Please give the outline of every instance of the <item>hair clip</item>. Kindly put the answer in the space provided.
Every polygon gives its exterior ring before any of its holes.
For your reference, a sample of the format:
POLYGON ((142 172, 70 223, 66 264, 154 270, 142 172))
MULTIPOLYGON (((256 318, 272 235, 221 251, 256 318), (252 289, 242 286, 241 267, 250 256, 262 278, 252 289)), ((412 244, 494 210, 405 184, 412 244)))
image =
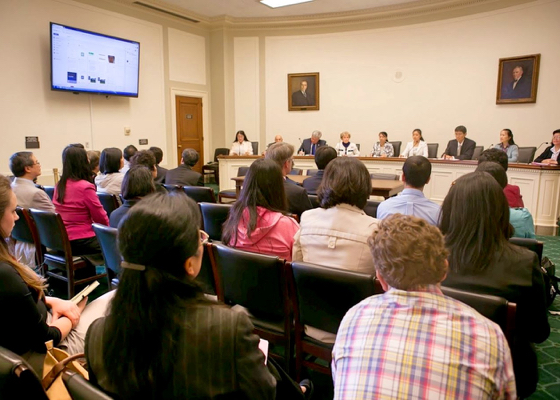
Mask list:
POLYGON ((121 267, 128 269, 130 269, 139 271, 143 271, 147 268, 145 266, 140 264, 130 263, 126 261, 122 261, 124 262, 121 262, 121 267))

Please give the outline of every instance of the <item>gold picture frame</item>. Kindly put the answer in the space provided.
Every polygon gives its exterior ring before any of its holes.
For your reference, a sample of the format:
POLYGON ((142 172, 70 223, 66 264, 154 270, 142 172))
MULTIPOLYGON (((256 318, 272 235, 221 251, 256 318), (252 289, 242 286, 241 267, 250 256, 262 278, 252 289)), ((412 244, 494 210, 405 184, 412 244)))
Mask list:
POLYGON ((499 62, 498 80, 497 87, 496 104, 529 103, 535 103, 537 95, 538 82, 540 59, 540 54, 533 54, 524 56, 501 58, 499 62))
POLYGON ((288 111, 296 111, 319 110, 320 99, 319 96, 319 72, 314 73, 302 73, 288 74, 288 111))

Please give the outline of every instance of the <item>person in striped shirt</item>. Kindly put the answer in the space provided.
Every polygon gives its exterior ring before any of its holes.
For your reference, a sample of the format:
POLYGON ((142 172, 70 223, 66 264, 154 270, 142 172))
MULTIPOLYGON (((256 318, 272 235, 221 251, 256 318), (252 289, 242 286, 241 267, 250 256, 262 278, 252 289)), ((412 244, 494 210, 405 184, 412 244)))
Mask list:
POLYGON ((440 284, 446 277, 448 264, 443 238, 438 229, 418 217, 395 214, 381 221, 368 241, 376 270, 377 277, 386 293, 367 298, 348 311, 339 328, 333 350, 332 369, 336 399, 516 399, 516 388, 510 351, 506 340, 498 325, 487 319, 470 307, 441 293, 440 284))

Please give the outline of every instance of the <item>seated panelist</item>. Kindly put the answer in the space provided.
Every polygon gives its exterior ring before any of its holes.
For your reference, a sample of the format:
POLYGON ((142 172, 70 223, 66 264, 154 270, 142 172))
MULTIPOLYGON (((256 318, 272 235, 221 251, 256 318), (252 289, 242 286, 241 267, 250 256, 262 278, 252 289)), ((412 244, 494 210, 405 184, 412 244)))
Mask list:
POLYGON ((305 155, 315 155, 316 150, 321 146, 326 146, 326 140, 321 140, 322 134, 319 130, 314 130, 312 134, 310 139, 304 139, 298 151, 298 155, 302 156, 305 155))
POLYGON ((470 139, 466 138, 467 132, 467 128, 461 125, 455 128, 455 135, 456 139, 449 141, 446 149, 442 156, 442 158, 450 160, 471 160, 473 156, 476 145, 476 142, 470 139))

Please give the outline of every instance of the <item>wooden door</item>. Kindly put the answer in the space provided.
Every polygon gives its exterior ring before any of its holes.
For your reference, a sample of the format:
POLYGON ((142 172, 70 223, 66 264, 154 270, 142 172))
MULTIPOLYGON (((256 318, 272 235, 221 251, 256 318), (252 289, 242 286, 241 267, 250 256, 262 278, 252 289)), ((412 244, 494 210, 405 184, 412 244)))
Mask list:
POLYGON ((177 151, 178 163, 181 163, 183 149, 190 148, 196 150, 199 154, 199 161, 192 169, 200 173, 204 164, 203 151, 203 137, 202 114, 202 98, 197 98, 180 96, 176 96, 176 110, 177 132, 177 151))

